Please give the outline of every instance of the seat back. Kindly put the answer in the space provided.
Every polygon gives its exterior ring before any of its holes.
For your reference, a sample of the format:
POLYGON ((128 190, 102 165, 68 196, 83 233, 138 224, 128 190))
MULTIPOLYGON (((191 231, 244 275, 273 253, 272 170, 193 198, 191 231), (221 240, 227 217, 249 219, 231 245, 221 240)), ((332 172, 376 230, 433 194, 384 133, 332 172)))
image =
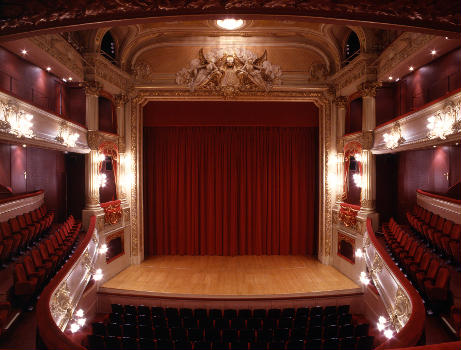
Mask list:
POLYGON ((41 266, 43 263, 43 261, 40 255, 39 249, 35 248, 31 250, 31 256, 33 261, 36 267, 37 266, 41 266))
POLYGON ((438 231, 442 231, 444 225, 446 220, 443 217, 439 216, 437 223, 435 227, 436 230, 438 231))
POLYGON ((42 258, 44 259, 48 259, 50 258, 48 252, 47 247, 46 249, 45 243, 44 245, 43 243, 39 245, 39 250, 42 258))
POLYGON ((444 235, 450 235, 453 225, 453 222, 449 220, 446 220, 444 224, 443 229, 442 231, 444 235))
POLYGON ((459 240, 461 235, 461 225, 457 224, 456 224, 454 225, 453 226, 450 234, 450 238, 454 240, 459 240))
POLYGON ((14 232, 19 232, 21 231, 21 227, 17 218, 18 217, 15 217, 10 219, 9 218, 8 222, 11 228, 11 231, 14 232))
POLYGON ((28 255, 24 257, 23 261, 23 265, 25 269, 27 275, 29 275, 37 271, 31 257, 28 255))
POLYGON ((433 279, 436 277, 437 273, 438 270, 440 266, 440 262, 438 259, 434 258, 435 259, 432 259, 430 263, 425 277, 433 279))
POLYGON ((433 257, 431 253, 429 252, 425 252, 423 255, 423 256, 419 265, 420 269, 421 269, 425 271, 427 270, 430 263, 433 257))
POLYGON ((430 227, 436 227, 436 225, 440 217, 439 215, 432 215, 431 219, 429 223, 430 227))
POLYGON ((24 267, 22 263, 19 263, 15 265, 14 270, 14 277, 16 282, 26 282, 28 281, 26 273, 24 267))
POLYGON ((419 264, 425 251, 423 246, 418 246, 418 248, 417 248, 413 259, 415 263, 419 264))
POLYGON ((424 217, 423 221, 425 222, 423 223, 429 224, 430 220, 431 220, 432 214, 430 211, 426 211, 424 217))
POLYGON ((438 271, 437 274, 437 276, 434 285, 439 288, 447 288, 450 277, 450 273, 449 269, 445 266, 441 266, 438 271))
POLYGON ((416 250, 419 246, 419 242, 417 240, 413 240, 412 244, 409 250, 408 249, 408 254, 411 258, 412 257, 415 255, 416 250))

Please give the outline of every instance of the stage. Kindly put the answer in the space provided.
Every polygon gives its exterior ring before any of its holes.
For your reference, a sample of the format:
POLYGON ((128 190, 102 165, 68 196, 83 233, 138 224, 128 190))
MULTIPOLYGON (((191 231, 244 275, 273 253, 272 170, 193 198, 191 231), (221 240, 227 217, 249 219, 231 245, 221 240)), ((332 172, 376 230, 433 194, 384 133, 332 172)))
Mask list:
POLYGON ((149 258, 139 265, 132 265, 103 284, 99 294, 104 295, 104 299, 112 302, 146 304, 169 304, 193 302, 197 305, 204 306, 203 302, 254 302, 259 301, 265 303, 277 301, 281 302, 298 301, 304 304, 308 300, 316 304, 323 304, 320 300, 331 303, 344 298, 362 295, 361 287, 331 266, 324 265, 312 258, 304 256, 259 256, 251 255, 230 257, 222 256, 158 256, 149 258))

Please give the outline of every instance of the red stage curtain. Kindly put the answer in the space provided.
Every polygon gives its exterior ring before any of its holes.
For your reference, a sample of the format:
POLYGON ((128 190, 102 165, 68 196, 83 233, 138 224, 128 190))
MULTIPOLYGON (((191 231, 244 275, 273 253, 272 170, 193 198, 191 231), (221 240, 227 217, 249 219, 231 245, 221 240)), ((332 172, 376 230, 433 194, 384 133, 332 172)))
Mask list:
POLYGON ((316 254, 317 181, 318 145, 317 138, 318 128, 221 127, 152 127, 144 129, 144 181, 145 249, 146 255, 178 254, 183 255, 206 255, 293 254, 312 255, 316 254))

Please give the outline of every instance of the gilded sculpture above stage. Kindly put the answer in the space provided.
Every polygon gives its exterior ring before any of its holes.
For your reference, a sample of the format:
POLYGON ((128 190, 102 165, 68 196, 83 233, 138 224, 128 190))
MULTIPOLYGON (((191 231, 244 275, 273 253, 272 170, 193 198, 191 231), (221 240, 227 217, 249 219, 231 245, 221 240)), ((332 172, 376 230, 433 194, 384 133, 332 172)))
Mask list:
POLYGON ((273 64, 267 60, 267 50, 259 57, 251 51, 243 48, 220 48, 211 50, 206 53, 201 48, 198 54, 199 58, 193 59, 188 68, 184 68, 176 73, 176 83, 179 85, 185 85, 189 87, 191 91, 202 89, 207 90, 219 91, 224 95, 233 95, 237 94, 241 91, 270 91, 273 86, 281 85, 282 72, 279 66, 273 64))

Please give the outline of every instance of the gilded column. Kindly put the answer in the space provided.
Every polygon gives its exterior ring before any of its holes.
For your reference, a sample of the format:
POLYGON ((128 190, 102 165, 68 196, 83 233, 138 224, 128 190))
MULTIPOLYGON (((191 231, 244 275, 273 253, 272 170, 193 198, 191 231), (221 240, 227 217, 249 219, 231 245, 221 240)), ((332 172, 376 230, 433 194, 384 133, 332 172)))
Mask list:
POLYGON ((343 96, 338 96, 335 100, 337 116, 337 138, 336 149, 337 153, 336 166, 337 173, 336 196, 336 203, 338 204, 342 202, 344 198, 344 186, 343 188, 344 180, 344 158, 343 141, 343 137, 345 133, 345 126, 346 110, 348 101, 347 97, 343 96))
POLYGON ((94 81, 89 82, 84 82, 83 87, 85 88, 86 100, 86 121, 88 129, 87 136, 88 145, 91 151, 85 156, 85 208, 83 211, 83 221, 84 229, 88 227, 90 216, 101 209, 99 205, 99 192, 98 169, 99 164, 98 153, 98 147, 99 145, 97 132, 98 128, 98 98, 101 88, 100 84, 94 81))
POLYGON ((117 129, 119 137, 119 161, 117 164, 117 196, 122 202, 122 207, 127 201, 127 194, 126 196, 128 182, 127 169, 127 165, 125 164, 129 162, 129 156, 126 152, 125 129, 125 105, 128 101, 127 96, 123 94, 115 95, 115 102, 117 122, 117 129))
POLYGON ((370 213, 375 211, 376 176, 375 167, 375 158, 371 151, 373 143, 373 131, 376 125, 376 105, 375 101, 376 93, 376 89, 379 85, 379 83, 373 82, 366 82, 359 86, 363 101, 362 110, 362 138, 361 142, 362 146, 362 161, 361 159, 362 168, 361 212, 370 213))

